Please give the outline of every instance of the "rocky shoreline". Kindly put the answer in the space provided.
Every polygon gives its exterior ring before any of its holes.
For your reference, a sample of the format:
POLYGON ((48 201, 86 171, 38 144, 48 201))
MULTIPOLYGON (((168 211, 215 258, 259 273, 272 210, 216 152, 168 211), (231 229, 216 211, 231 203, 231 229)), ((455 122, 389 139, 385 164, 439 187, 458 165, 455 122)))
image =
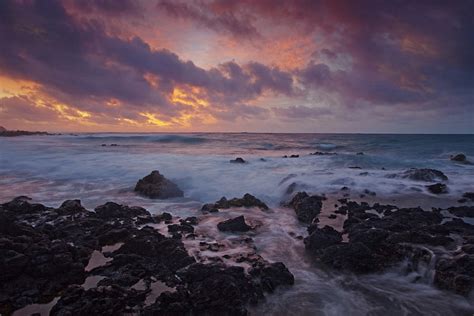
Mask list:
MULTIPOLYGON (((132 207, 111 202, 98 206, 92 211, 85 209, 79 200, 66 200, 57 208, 48 207, 21 196, 0 205, 0 315, 10 315, 37 306, 48 306, 51 315, 91 314, 196 315, 247 315, 249 306, 260 302, 277 288, 294 285, 295 278, 283 262, 270 262, 258 254, 252 237, 259 233, 259 224, 247 219, 249 212, 264 214, 274 211, 261 200, 248 193, 241 198, 222 198, 216 202, 205 204, 195 210, 195 216, 181 218, 168 213, 153 215, 142 207, 132 207), (218 213, 238 210, 240 215, 213 224, 221 233, 231 235, 229 242, 238 245, 239 251, 219 253, 228 247, 197 229, 204 218, 218 218, 218 213), (190 244, 196 245, 192 252, 186 246, 190 244), (211 257, 204 253, 215 253, 211 257)), ((418 208, 403 208, 393 205, 350 200, 350 188, 343 187, 331 214, 322 214, 324 204, 330 202, 327 196, 291 191, 289 200, 282 203, 282 207, 293 209, 295 218, 307 229, 307 237, 288 233, 306 248, 306 252, 320 269, 328 269, 337 273, 355 275, 381 273, 393 267, 402 266, 406 274, 427 267, 432 270, 432 286, 467 297, 472 293, 474 281, 474 222, 465 219, 474 219, 474 206, 466 205, 428 210, 418 208), (342 221, 342 228, 324 224, 324 216, 342 221)), ((134 192, 155 200, 183 196, 183 191, 156 170, 137 182, 134 192)), ((410 177, 417 181, 446 181, 445 175, 434 169, 414 169, 397 176, 410 177)), ((467 191, 462 197, 471 202, 474 194, 467 191)), ((376 194, 368 190, 367 195, 373 198, 376 194)))
MULTIPOLYGON (((100 314, 113 315, 127 313, 151 314, 194 314, 247 315, 247 304, 255 304, 278 287, 293 284, 294 278, 282 262, 271 263, 255 253, 226 259, 235 260, 236 265, 226 264, 219 260, 212 262, 201 262, 186 251, 182 239, 196 239, 193 226, 198 223, 197 218, 178 219, 167 213, 156 216, 139 207, 130 207, 109 202, 96 208, 94 212, 86 210, 77 199, 65 201, 58 209, 31 202, 27 197, 19 197, 0 206, 0 245, 1 257, 0 314, 7 315, 30 304, 47 303, 55 298, 59 298, 51 310, 51 315, 90 314, 100 314), (152 226, 162 223, 167 226, 169 236, 165 236, 152 226), (158 284, 167 291, 155 290, 158 284), (95 278, 98 282, 90 284, 95 278)), ((200 243, 202 247, 212 250, 213 244, 200 243)), ((252 244, 251 237, 244 237, 243 242, 252 244)))
POLYGON ((1 126, 0 127, 0 137, 11 137, 22 136, 41 135, 61 135, 59 134, 52 134, 47 132, 41 131, 34 131, 14 130, 8 130, 1 126))

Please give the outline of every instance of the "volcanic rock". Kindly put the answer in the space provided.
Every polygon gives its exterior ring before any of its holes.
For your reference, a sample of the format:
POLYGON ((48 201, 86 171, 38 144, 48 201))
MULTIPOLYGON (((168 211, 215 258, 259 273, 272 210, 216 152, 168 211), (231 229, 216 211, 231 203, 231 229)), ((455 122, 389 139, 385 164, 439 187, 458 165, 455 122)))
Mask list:
POLYGON ((439 183, 435 183, 437 184, 429 185, 427 187, 429 191, 430 192, 434 194, 440 194, 447 193, 447 187, 445 184, 439 183))
POLYGON ((239 216, 235 218, 234 218, 218 223, 217 226, 220 231, 244 232, 248 231, 252 229, 252 227, 248 225, 245 221, 245 220, 244 216, 239 216))
POLYGON ((150 174, 137 182, 134 190, 140 194, 147 197, 155 199, 164 199, 176 197, 183 197, 183 191, 174 183, 167 179, 156 170, 150 174))
POLYGON ((321 212, 322 206, 322 202, 325 198, 321 196, 316 195, 310 196, 305 192, 298 192, 292 199, 288 204, 288 206, 292 207, 295 211, 299 220, 305 223, 311 223, 316 216, 321 212))

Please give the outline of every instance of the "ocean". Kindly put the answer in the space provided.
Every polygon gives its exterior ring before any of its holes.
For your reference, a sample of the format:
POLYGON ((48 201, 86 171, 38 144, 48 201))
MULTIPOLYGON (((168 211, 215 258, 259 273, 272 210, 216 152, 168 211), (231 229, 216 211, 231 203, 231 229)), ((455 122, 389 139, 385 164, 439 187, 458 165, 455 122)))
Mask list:
MULTIPOLYGON (((30 196, 34 201, 57 208, 65 199, 80 199, 85 207, 91 209, 108 201, 144 207, 152 213, 169 212, 176 216, 201 216, 200 208, 203 203, 213 202, 224 196, 231 198, 250 193, 267 203, 271 209, 269 213, 256 212, 244 215, 253 223, 259 225, 259 232, 253 236, 259 254, 271 261, 283 261, 295 276, 296 281, 294 287, 279 289, 262 303, 249 309, 253 314, 292 315, 467 315, 474 313, 474 300, 436 289, 432 284, 432 272, 429 268, 406 275, 401 272, 402 266, 381 274, 354 276, 331 271, 314 264, 305 252, 303 242, 290 234, 306 236, 306 226, 298 222, 293 210, 283 207, 281 203, 288 200, 293 192, 300 191, 328 196, 323 212, 330 212, 343 187, 348 187, 352 199, 387 202, 402 206, 421 206, 428 211, 432 207, 456 205, 463 193, 474 191, 474 165, 458 163, 449 160, 451 155, 463 153, 474 162, 474 135, 315 134, 196 133, 178 134, 144 134, 94 133, 71 135, 7 137, 0 138, 0 204, 20 195, 30 196), (137 181, 153 170, 157 170, 178 185, 184 192, 184 198, 152 200, 137 195, 132 191, 137 181), (410 168, 430 168, 440 170, 448 177, 446 194, 436 195, 428 192, 426 184, 398 176, 410 168), (228 161, 242 156, 246 164, 233 164, 228 161), (375 192, 375 196, 364 194, 366 190, 375 192), (283 157, 298 154, 298 158, 283 157)), ((211 216, 204 216, 197 229, 225 244, 232 237, 217 230, 214 225, 221 220, 237 215, 239 211, 232 210, 211 216)), ((231 251, 246 251, 228 242, 231 251)), ((340 218, 332 221, 325 219, 327 223, 341 226, 340 218)), ((186 244, 190 252, 197 251, 193 243, 186 244)))

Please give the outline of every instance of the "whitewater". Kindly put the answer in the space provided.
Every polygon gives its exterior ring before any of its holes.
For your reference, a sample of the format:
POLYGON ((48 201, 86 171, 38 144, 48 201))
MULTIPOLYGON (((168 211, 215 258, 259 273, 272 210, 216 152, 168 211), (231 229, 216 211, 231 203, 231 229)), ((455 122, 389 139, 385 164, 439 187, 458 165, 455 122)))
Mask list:
MULTIPOLYGON (((57 208, 66 199, 80 199, 86 208, 91 209, 108 201, 144 207, 153 214, 168 212, 179 217, 198 216, 202 219, 196 230, 228 246, 227 252, 247 251, 230 242, 234 236, 217 231, 215 223, 242 214, 240 209, 205 216, 199 211, 202 204, 216 201, 223 196, 231 198, 250 193, 270 205, 271 212, 250 211, 244 215, 252 225, 260 227, 258 233, 251 233, 259 255, 271 261, 282 261, 295 276, 295 285, 289 288, 280 288, 259 305, 250 307, 251 314, 295 315, 472 315, 474 311, 474 297, 464 297, 436 289, 433 285, 430 267, 408 274, 403 273, 403 264, 381 274, 356 276, 326 269, 315 264, 305 252, 303 242, 293 236, 306 236, 306 225, 299 223, 292 209, 281 206, 296 191, 327 195, 320 218, 322 223, 341 229, 343 218, 329 219, 343 187, 350 187, 351 198, 364 201, 390 203, 400 206, 430 208, 456 205, 463 193, 474 191, 474 165, 456 163, 450 160, 451 155, 462 153, 474 161, 474 135, 395 135, 339 134, 261 134, 237 133, 147 134, 94 133, 45 136, 4 137, 0 139, 0 203, 6 202, 17 196, 26 195, 36 202, 57 208), (184 190, 184 197, 164 200, 151 200, 133 193, 136 181, 156 169, 184 190), (434 195, 427 190, 426 183, 395 176, 411 168, 430 168, 440 170, 448 177, 446 194, 434 195), (234 165, 228 161, 241 156, 247 163, 234 165), (297 159, 283 157, 298 154, 297 159), (365 192, 376 192, 374 196, 365 192)), ((196 253, 196 245, 188 241, 186 247, 190 253, 196 253)), ((219 256, 226 252, 202 253, 203 256, 219 256)))

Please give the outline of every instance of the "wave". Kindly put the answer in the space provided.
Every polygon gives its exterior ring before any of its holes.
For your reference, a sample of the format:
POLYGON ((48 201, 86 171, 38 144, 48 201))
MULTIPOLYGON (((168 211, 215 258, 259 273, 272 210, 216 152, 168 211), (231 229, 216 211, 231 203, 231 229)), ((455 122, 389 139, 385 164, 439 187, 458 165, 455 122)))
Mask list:
POLYGON ((163 135, 105 135, 91 135, 83 137, 82 139, 87 140, 98 141, 107 143, 108 142, 142 142, 165 143, 174 143, 197 144, 202 143, 208 141, 208 139, 204 137, 191 136, 179 135, 165 134, 163 135))
POLYGON ((325 150, 330 150, 338 148, 339 146, 333 143, 319 143, 315 145, 318 149, 325 150))

